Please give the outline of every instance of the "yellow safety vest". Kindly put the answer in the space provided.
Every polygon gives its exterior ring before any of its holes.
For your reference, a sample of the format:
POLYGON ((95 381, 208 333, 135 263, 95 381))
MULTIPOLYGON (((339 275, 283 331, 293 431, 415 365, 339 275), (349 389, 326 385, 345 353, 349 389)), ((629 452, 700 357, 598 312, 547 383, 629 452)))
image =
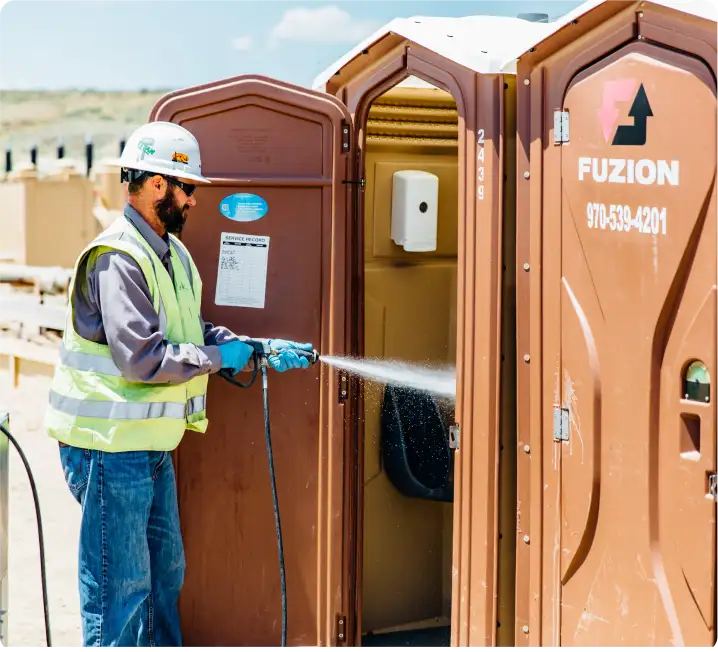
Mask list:
MULTIPOLYGON (((207 373, 180 384, 152 384, 126 381, 112 359, 109 346, 91 342, 79 336, 74 329, 72 301, 70 299, 58 365, 51 387, 44 425, 50 436, 69 445, 111 452, 138 450, 170 451, 177 447, 186 429, 202 432, 207 430, 206 405, 207 373)), ((129 254, 140 266, 147 281, 165 340, 171 343, 205 344, 200 316, 202 288, 200 276, 188 251, 178 239, 169 235, 174 283, 158 257, 136 228, 122 216, 86 247, 77 259, 69 292, 71 298, 81 263, 87 257, 91 269, 100 253, 115 250, 129 254)))

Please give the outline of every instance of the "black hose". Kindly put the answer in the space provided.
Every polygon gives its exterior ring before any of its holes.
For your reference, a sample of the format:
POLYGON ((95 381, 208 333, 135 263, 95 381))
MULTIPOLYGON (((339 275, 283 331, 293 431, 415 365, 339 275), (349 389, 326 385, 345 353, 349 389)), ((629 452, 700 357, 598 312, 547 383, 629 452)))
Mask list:
POLYGON ((281 526, 272 449, 271 441, 269 411, 268 401, 267 368, 266 359, 263 359, 261 364, 265 431, 266 444, 271 485, 276 529, 280 572, 281 593, 282 605, 282 641, 281 646, 286 648, 287 640, 287 599, 286 588, 285 567, 281 526))
POLYGON ((248 383, 243 383, 233 378, 230 369, 224 369, 220 370, 219 375, 232 384, 244 389, 248 389, 252 387, 256 379, 259 365, 258 355, 255 350, 252 356, 254 367, 251 379, 248 383))
POLYGON ((266 357, 262 356, 260 362, 260 358, 255 351, 254 358, 255 367, 253 375, 249 383, 242 383, 232 378, 231 373, 225 370, 218 372, 222 377, 233 385, 245 388, 251 387, 256 379, 257 370, 261 365, 265 433, 266 445, 273 502, 279 560, 282 610, 281 647, 287 647, 287 600, 284 553, 279 509, 271 439, 268 397, 267 364, 266 357))
POLYGON ((48 647, 52 647, 51 638, 50 623, 47 590, 44 541, 39 500, 33 475, 28 462, 19 444, 8 430, 0 424, 0 429, 6 436, 13 445, 22 459, 31 487, 35 508, 37 524, 39 544, 42 588, 45 628, 46 643, 48 647))

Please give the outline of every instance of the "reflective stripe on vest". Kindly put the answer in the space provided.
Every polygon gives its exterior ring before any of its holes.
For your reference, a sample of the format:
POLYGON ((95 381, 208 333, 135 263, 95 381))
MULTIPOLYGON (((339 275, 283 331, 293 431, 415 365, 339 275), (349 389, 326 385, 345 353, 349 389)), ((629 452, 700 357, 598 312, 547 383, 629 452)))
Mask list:
POLYGON ((91 401, 63 396, 50 389, 49 398, 49 403, 56 410, 76 417, 140 420, 156 418, 163 418, 184 419, 185 416, 204 411, 206 403, 206 396, 198 396, 189 400, 187 404, 174 402, 152 402, 148 403, 134 402, 91 401))
MULTIPOLYGON (((103 356, 67 350, 63 344, 60 349, 60 359, 63 365, 81 371, 86 371, 121 377, 122 373, 112 359, 103 356)), ((187 413, 191 415, 205 410, 206 398, 203 394, 189 399, 187 405, 187 413)), ((96 414, 89 415, 77 413, 73 411, 63 410, 55 405, 53 406, 62 411, 78 416, 105 416, 96 414)), ((122 402, 115 405, 130 405, 130 403, 122 402)), ((179 403, 171 403, 165 405, 184 405, 179 403)), ((108 405, 113 405, 113 402, 104 402, 108 405)), ((142 402, 137 405, 147 405, 142 402)), ((117 417, 121 418, 135 418, 133 417, 117 417)), ((181 415, 184 416, 184 407, 181 415)), ((158 402, 153 405, 160 405, 158 402)))
POLYGON ((103 356, 72 351, 66 349, 63 342, 60 349, 60 360, 65 366, 82 371, 89 371, 114 376, 121 377, 122 373, 112 359, 103 356))
POLYGON ((188 404, 188 414, 192 415, 196 413, 204 411, 206 406, 206 396, 200 395, 189 399, 188 404))
POLYGON ((185 403, 155 402, 148 403, 132 402, 90 401, 63 396, 50 389, 49 402, 55 410, 77 417, 140 420, 158 418, 184 419, 187 407, 185 403))

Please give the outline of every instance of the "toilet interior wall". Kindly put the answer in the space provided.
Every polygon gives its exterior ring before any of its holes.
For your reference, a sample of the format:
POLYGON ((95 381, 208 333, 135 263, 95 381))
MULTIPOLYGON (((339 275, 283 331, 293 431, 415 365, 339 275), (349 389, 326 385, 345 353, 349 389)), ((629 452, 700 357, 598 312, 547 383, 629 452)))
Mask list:
MULTIPOLYGON (((456 340, 458 217, 458 118, 456 100, 447 92, 411 78, 376 99, 369 111, 365 145, 364 268, 364 353, 368 358, 399 359, 412 362, 456 365, 456 340), (429 252, 407 252, 391 240, 392 190, 393 174, 401 170, 422 170, 439 177, 437 250, 429 252)), ((386 446, 386 433, 382 433, 381 415, 385 386, 367 382, 364 386, 363 542, 361 631, 365 633, 431 624, 450 626, 453 511, 452 502, 406 496, 395 487, 382 462, 382 445, 386 446)), ((447 429, 453 422, 453 405, 440 405, 447 429)))

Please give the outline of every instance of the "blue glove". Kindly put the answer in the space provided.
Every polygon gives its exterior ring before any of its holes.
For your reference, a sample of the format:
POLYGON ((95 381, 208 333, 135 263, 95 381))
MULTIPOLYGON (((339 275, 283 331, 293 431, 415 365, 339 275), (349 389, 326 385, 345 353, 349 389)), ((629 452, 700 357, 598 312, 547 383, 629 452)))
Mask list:
POLYGON ((292 369, 309 367, 309 360, 303 356, 297 355, 294 350, 298 350, 312 351, 312 347, 311 343, 300 343, 278 339, 270 339, 269 344, 270 348, 278 353, 268 356, 267 360, 269 365, 277 371, 282 372, 292 369))
POLYGON ((230 369, 233 376, 246 367, 253 353, 253 347, 241 341, 232 341, 218 346, 219 348, 222 360, 222 369, 230 369))

